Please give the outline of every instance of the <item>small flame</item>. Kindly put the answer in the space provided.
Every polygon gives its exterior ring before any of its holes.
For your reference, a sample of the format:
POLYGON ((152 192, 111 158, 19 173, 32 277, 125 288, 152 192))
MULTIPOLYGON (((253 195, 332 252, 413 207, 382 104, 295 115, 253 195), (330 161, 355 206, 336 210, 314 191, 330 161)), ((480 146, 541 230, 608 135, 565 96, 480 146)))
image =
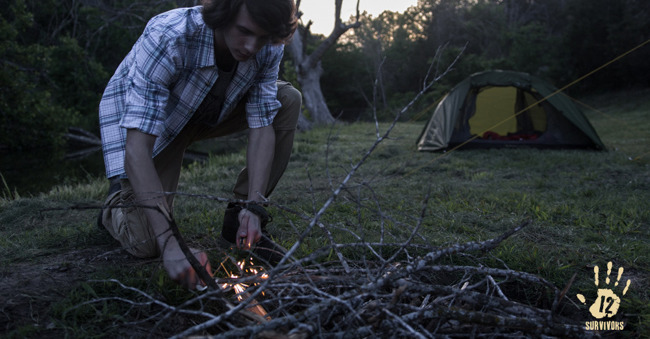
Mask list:
MULTIPOLYGON (((220 285, 225 290, 231 287, 236 293, 236 297, 240 302, 249 297, 245 290, 251 286, 243 283, 229 283, 227 282, 220 285)), ((238 267, 241 274, 250 273, 250 275, 258 275, 262 279, 268 279, 269 275, 265 273, 260 274, 257 268, 255 268, 251 257, 250 259, 250 266, 246 268, 246 264, 245 260, 236 263, 237 268, 238 267)), ((268 320, 270 320, 265 309, 254 300, 252 300, 249 307, 247 307, 248 310, 268 320)), ((221 265, 228 274, 231 279, 238 279, 241 277, 228 271, 226 267, 222 263, 221 265)), ((253 283, 254 286, 259 284, 257 283, 253 283)), ((264 292, 260 293, 264 296, 264 292)))

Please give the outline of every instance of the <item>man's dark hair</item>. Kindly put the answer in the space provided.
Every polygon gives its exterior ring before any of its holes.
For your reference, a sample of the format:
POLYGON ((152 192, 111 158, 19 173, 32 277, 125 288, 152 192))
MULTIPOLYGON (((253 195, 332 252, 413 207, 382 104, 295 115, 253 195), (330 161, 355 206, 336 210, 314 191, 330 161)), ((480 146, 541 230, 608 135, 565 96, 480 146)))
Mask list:
POLYGON ((297 26, 296 7, 293 0, 202 0, 203 7, 202 14, 204 22, 212 29, 222 29, 228 27, 235 19, 242 5, 245 4, 247 9, 255 23, 270 34, 273 43, 280 43, 287 42, 293 34, 297 26))

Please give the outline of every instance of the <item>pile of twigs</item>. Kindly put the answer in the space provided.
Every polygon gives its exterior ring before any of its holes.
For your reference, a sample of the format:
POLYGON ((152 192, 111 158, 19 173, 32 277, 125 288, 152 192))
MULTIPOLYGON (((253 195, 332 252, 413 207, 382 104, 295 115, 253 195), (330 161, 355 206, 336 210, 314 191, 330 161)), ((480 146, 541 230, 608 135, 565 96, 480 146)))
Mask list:
MULTIPOLYGON (((195 315, 204 316, 204 321, 177 334, 178 338, 199 334, 208 334, 227 337, 287 338, 341 337, 373 338, 410 337, 419 338, 481 336, 521 336, 582 337, 589 336, 581 325, 559 315, 557 311, 565 293, 543 279, 525 272, 476 266, 439 265, 435 262, 477 251, 488 251, 522 228, 524 224, 492 240, 468 243, 431 251, 422 256, 389 262, 348 262, 345 270, 339 263, 305 266, 301 265, 314 258, 306 258, 266 271, 264 278, 258 275, 228 280, 226 286, 243 283, 250 287, 241 294, 243 300, 233 303, 224 300, 235 300, 227 287, 210 290, 185 304, 206 304, 208 300, 225 302, 228 311, 215 315, 193 311, 195 315), (530 290, 537 288, 554 297, 548 309, 517 300, 518 296, 504 287, 521 285, 530 290), (266 314, 258 313, 261 307, 266 314)), ((169 318, 180 310, 170 305, 163 318, 169 318)))
MULTIPOLYGON (((134 308, 156 310, 146 318, 134 321, 140 325, 156 323, 150 330, 160 333, 165 324, 181 316, 191 318, 194 324, 175 334, 173 338, 196 336, 278 338, 427 338, 476 336, 499 337, 590 337, 595 333, 585 331, 582 325, 559 314, 560 306, 570 285, 561 290, 542 278, 524 272, 473 265, 438 264, 488 251, 524 227, 525 223, 496 238, 481 242, 471 242, 440 249, 432 249, 424 255, 389 261, 346 261, 345 269, 339 262, 315 264, 315 260, 328 246, 306 257, 276 267, 270 270, 248 275, 239 270, 237 278, 220 278, 210 281, 210 288, 179 305, 171 305, 145 292, 112 280, 126 290, 137 293, 137 298, 107 298, 130 304, 134 308), (519 290, 536 291, 545 302, 525 299, 519 290), (235 285, 246 287, 236 292, 235 285)), ((377 249, 378 244, 359 243, 350 245, 362 247, 371 245, 377 249)), ((423 253, 421 246, 410 250, 423 253)))

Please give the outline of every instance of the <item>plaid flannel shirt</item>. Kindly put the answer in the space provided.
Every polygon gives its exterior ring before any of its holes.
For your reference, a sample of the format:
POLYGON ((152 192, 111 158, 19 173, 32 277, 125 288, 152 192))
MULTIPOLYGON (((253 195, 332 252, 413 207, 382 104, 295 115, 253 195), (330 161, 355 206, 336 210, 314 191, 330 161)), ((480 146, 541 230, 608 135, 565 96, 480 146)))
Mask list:
MULTIPOLYGON (((171 10, 151 18, 143 33, 117 69, 107 86, 99 106, 99 119, 107 178, 115 176, 125 177, 124 161, 127 129, 136 129, 144 133, 157 136, 153 152, 154 156, 161 152, 180 132, 190 119, 218 78, 214 52, 214 32, 202 21, 201 6, 171 10)), ((227 90, 219 121, 226 117, 246 95, 246 110, 247 123, 250 128, 258 128, 270 125, 281 105, 277 98, 277 79, 284 45, 268 45, 262 48, 252 59, 240 63, 227 90)))

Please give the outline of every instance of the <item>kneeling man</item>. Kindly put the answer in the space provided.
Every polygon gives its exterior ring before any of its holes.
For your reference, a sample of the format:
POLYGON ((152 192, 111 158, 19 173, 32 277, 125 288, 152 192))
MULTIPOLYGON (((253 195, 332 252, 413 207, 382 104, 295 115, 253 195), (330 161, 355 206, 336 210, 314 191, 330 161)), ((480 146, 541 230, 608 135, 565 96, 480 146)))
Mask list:
MULTIPOLYGON (((245 205, 230 203, 226 210, 222 232, 223 239, 245 249, 254 248, 258 255, 272 264, 283 257, 282 249, 265 236, 264 228, 269 217, 260 203, 274 190, 288 163, 301 104, 301 94, 289 84, 277 79, 285 43, 291 38, 297 24, 294 0, 204 0, 202 6, 175 9, 158 15, 150 20, 142 34, 109 81, 99 107, 100 124, 106 173, 111 182, 105 208, 99 222, 132 254, 138 257, 161 257, 167 272, 172 279, 192 289, 201 282, 181 251, 165 217, 152 206, 172 211, 174 195, 162 192, 176 192, 185 149, 194 141, 217 137, 248 129, 247 164, 238 177, 234 189, 235 198, 254 202, 245 205)), ((204 266, 210 266, 204 252, 192 250, 204 266)))

